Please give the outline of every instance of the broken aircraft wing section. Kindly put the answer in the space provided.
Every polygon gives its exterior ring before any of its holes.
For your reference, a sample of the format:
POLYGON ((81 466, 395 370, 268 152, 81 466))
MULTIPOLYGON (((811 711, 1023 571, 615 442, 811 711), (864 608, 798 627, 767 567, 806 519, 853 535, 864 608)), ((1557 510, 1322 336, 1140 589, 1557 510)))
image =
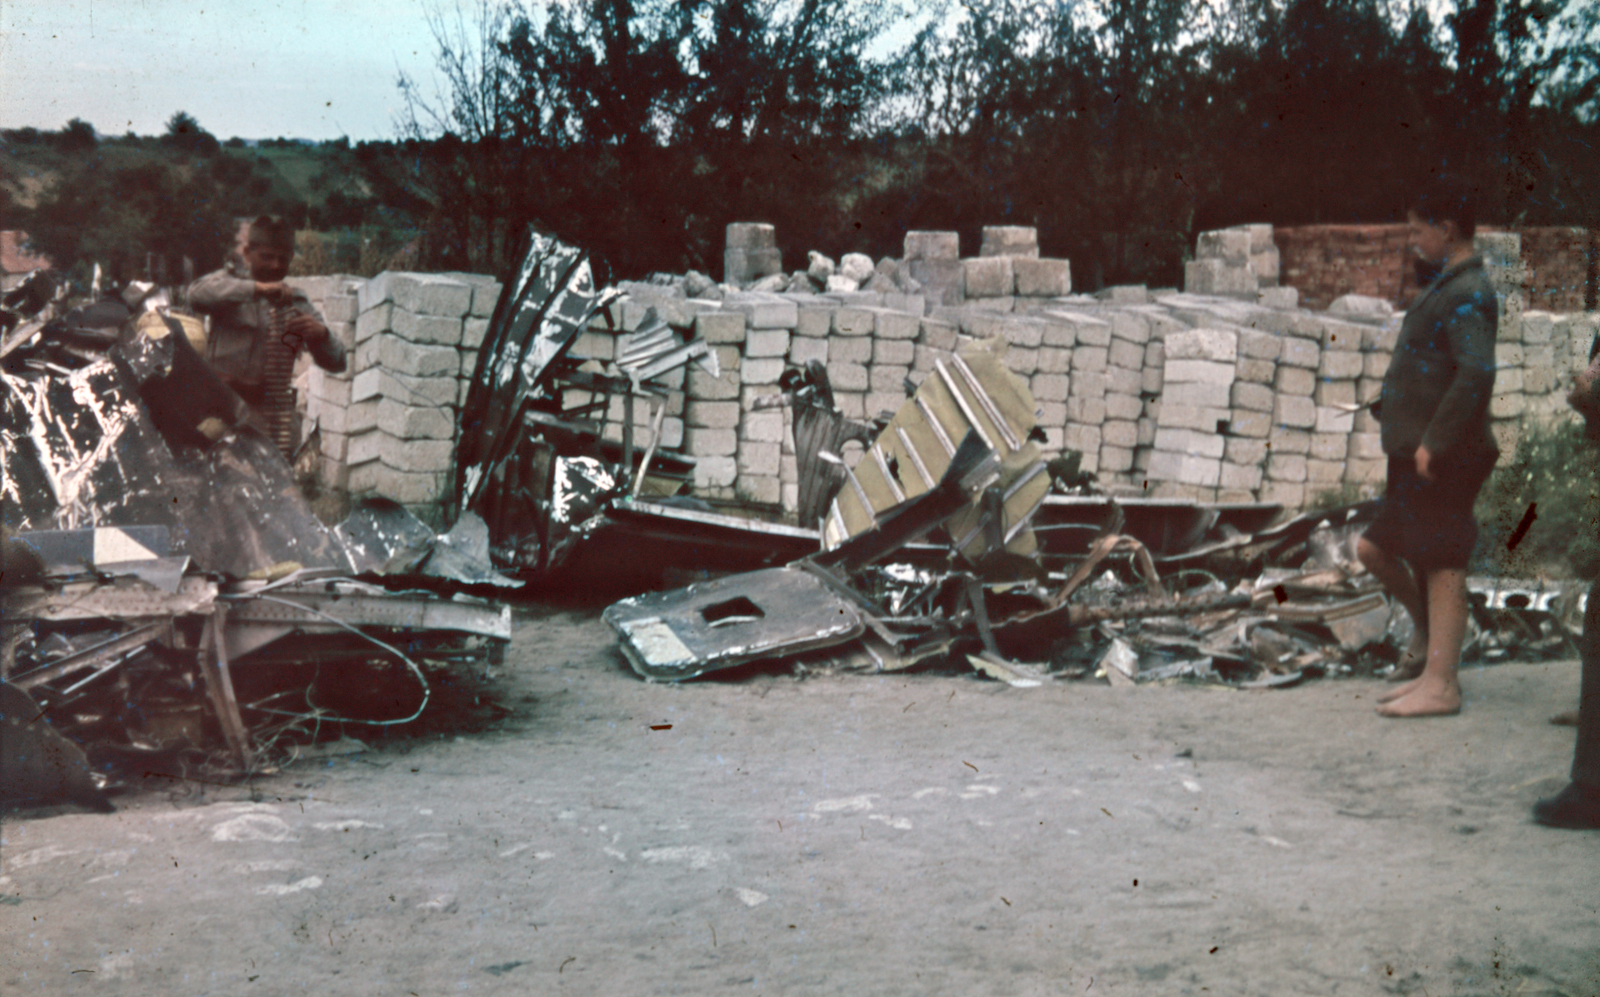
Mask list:
POLYGON ((834 593, 822 580, 800 567, 786 566, 719 579, 670 592, 653 593, 622 600, 604 610, 603 619, 617 633, 624 655, 636 672, 651 680, 680 680, 766 658, 789 655, 842 643, 860 636, 866 627, 856 605, 834 593))

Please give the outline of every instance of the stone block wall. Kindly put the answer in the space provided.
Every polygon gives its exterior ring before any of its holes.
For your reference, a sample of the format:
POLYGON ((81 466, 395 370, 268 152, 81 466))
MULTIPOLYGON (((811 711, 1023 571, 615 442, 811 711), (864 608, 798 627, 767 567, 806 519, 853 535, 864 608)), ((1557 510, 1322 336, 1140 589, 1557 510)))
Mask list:
MULTIPOLYGON (((857 420, 896 410, 939 361, 969 340, 1004 338, 1007 365, 1031 386, 1047 451, 1077 450, 1108 491, 1224 502, 1272 501, 1297 509, 1327 493, 1376 492, 1386 473, 1377 424, 1369 412, 1344 408, 1376 398, 1404 317, 1376 297, 1344 296, 1322 312, 1297 307, 1293 288, 1262 286, 1261 248, 1273 235, 1251 228, 1207 234, 1216 258, 1257 281, 1255 293, 1204 294, 1116 286, 1092 295, 1072 295, 1068 261, 1042 260, 1027 229, 985 230, 984 255, 962 259, 956 233, 908 232, 902 262, 924 291, 766 292, 688 282, 622 284, 623 296, 574 343, 573 352, 607 366, 652 309, 672 326, 704 339, 718 355, 717 376, 694 364, 656 379, 652 387, 667 399, 660 446, 693 459, 693 494, 792 515, 798 504, 798 469, 788 409, 779 403, 778 379, 787 366, 824 363, 842 413, 857 420)), ((306 419, 320 433, 325 483, 361 494, 384 494, 432 515, 448 488, 456 420, 499 287, 491 278, 468 275, 384 274, 370 281, 334 278, 319 302, 354 347, 352 369, 342 377, 311 371, 306 419)), ((1516 235, 1486 233, 1479 241, 1503 300, 1493 418, 1502 449, 1511 453, 1526 419, 1565 419, 1564 393, 1571 374, 1584 367, 1600 315, 1529 310, 1521 289, 1527 277, 1516 235)), ((608 438, 621 438, 625 409, 614 397, 603 424, 608 438)), ((633 410, 639 446, 647 446, 650 406, 641 402, 633 410)))
POLYGON ((459 407, 464 401, 500 287, 493 278, 468 274, 385 273, 373 278, 308 278, 332 283, 305 290, 346 345, 349 356, 345 372, 334 375, 312 365, 305 372, 306 403, 301 439, 316 438, 321 453, 319 479, 326 488, 347 491, 352 497, 383 496, 402 503, 431 525, 441 525, 452 482, 459 407))

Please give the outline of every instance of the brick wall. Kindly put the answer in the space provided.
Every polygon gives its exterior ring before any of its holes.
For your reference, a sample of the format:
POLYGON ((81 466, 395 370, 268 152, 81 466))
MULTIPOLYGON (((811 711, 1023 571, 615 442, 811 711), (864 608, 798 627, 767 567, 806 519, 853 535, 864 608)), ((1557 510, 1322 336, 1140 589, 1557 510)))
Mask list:
MULTIPOLYGON (((1384 225, 1334 225, 1276 228, 1272 234, 1280 252, 1281 282, 1299 290, 1303 305, 1322 310, 1337 298, 1350 293, 1382 298, 1402 308, 1418 290, 1410 263, 1405 224, 1384 225)), ((1528 274, 1524 291, 1532 308, 1555 312, 1583 311, 1585 282, 1591 279, 1589 258, 1596 232, 1574 227, 1530 227, 1509 229, 1482 225, 1480 232, 1514 232, 1522 237, 1522 260, 1528 274)))

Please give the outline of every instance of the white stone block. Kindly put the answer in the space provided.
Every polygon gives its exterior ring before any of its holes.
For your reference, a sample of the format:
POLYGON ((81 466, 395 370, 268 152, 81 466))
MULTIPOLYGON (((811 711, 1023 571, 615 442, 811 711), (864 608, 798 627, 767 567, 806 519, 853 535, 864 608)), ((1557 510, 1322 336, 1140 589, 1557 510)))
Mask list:
POLYGON ((1232 384, 1235 379, 1235 365, 1231 362, 1222 362, 1193 359, 1174 359, 1170 354, 1164 366, 1164 379, 1169 388, 1175 384, 1190 383, 1214 385, 1226 388, 1232 384))
POLYGON ((732 486, 738 475, 738 468, 733 456, 699 457, 694 465, 692 483, 696 490, 732 486))
POLYGON ((1184 454, 1191 454, 1211 458, 1219 459, 1223 457, 1225 440, 1220 435, 1187 429, 1181 429, 1158 426, 1154 443, 1155 449, 1184 454))
POLYGON ((788 329, 770 329, 756 328, 747 331, 744 350, 744 356, 748 358, 783 357, 788 353, 791 337, 788 329))
POLYGON ((1312 340, 1296 337, 1284 337, 1281 342, 1281 351, 1279 362, 1281 366, 1301 367, 1316 370, 1320 365, 1322 352, 1318 343, 1312 340))
POLYGON ((962 259, 964 296, 968 298, 994 298, 1014 294, 1015 281, 1011 258, 1007 256, 994 256, 962 259))
POLYGON ((1317 420, 1316 408, 1311 398, 1290 396, 1280 393, 1276 401, 1274 411, 1274 421, 1280 425, 1295 428, 1309 429, 1315 425, 1317 420))
POLYGON ((1303 483, 1307 478, 1306 459, 1303 455, 1274 452, 1270 454, 1266 463, 1266 476, 1273 480, 1294 483, 1303 483))
POLYGON ((437 275, 386 271, 363 284, 358 293, 360 311, 364 312, 378 303, 392 301, 398 308, 412 313, 462 318, 472 309, 473 287, 462 281, 437 275))
POLYGON ((830 358, 827 367, 830 384, 835 391, 867 391, 870 385, 870 379, 867 366, 863 364, 843 362, 830 358))
POLYGON ((1314 432, 1311 437, 1311 442, 1308 456, 1317 460, 1332 461, 1343 461, 1347 456, 1352 434, 1340 432, 1314 432))
POLYGON ((724 298, 723 307, 726 311, 741 312, 746 316, 748 328, 752 330, 767 329, 794 329, 798 322, 798 308, 795 302, 774 296, 745 293, 729 294, 724 298))
POLYGON ((1257 465, 1243 465, 1225 461, 1220 466, 1219 488, 1253 492, 1260 488, 1263 476, 1262 468, 1257 465))
POLYGON ((1229 419, 1229 432, 1235 436, 1254 439, 1265 439, 1272 430, 1272 418, 1270 413, 1241 409, 1233 409, 1229 419))
POLYGON ((684 420, 690 428, 715 428, 732 429, 738 426, 741 415, 741 404, 736 401, 709 401, 689 400, 685 407, 684 420))
POLYGON ((450 346, 430 346, 408 342, 391 333, 386 333, 376 337, 378 365, 387 371, 419 377, 438 376, 454 377, 460 373, 461 359, 458 350, 450 346))
POLYGON ((1168 334, 1164 340, 1164 352, 1168 364, 1175 360, 1189 360, 1216 361, 1231 364, 1238 359, 1238 334, 1231 330, 1208 328, 1197 328, 1168 334))
POLYGON ((1104 400, 1108 419, 1131 420, 1136 420, 1144 414, 1144 404, 1140 396, 1136 393, 1126 393, 1114 391, 1107 391, 1104 400))
POLYGON ((704 428, 686 427, 684 434, 684 451, 694 457, 732 456, 738 449, 738 437, 736 431, 730 428, 704 428))
POLYGON ((387 434, 404 439, 452 439, 456 433, 455 417, 453 409, 445 407, 421 406, 411 405, 395 398, 383 398, 377 402, 377 423, 387 434))
POLYGON ((1323 352, 1318 370, 1319 375, 1324 378, 1353 380, 1363 375, 1364 357, 1358 352, 1328 350, 1323 352))
POLYGON ((1063 259, 1035 259, 1014 257, 1011 262, 1015 280, 1016 294, 1020 296, 1041 297, 1058 297, 1070 294, 1072 285, 1069 260, 1063 259))
POLYGON ((747 329, 747 315, 739 311, 706 311, 695 315, 694 327, 695 335, 712 344, 739 344, 745 341, 747 329))
MULTIPOLYGON (((900 401, 904 401, 904 383, 910 372, 909 366, 876 364, 869 367, 869 391, 896 394, 900 395, 900 401)), ((891 408, 898 408, 899 401, 891 408)))
POLYGON ((949 231, 907 231, 903 241, 903 259, 908 260, 943 260, 954 261, 959 259, 959 236, 957 232, 949 231))
POLYGON ((739 376, 743 385, 777 385, 786 364, 782 357, 765 357, 744 360, 739 376))
POLYGON ((870 362, 874 351, 874 340, 870 337, 842 337, 829 340, 829 361, 862 364, 870 362))
POLYGON ((885 364, 909 366, 914 362, 916 351, 915 341, 902 339, 875 339, 871 341, 872 347, 872 362, 876 364, 885 364))
POLYGON ((829 353, 829 341, 824 338, 813 338, 797 336, 790 344, 789 360, 792 364, 803 367, 812 360, 826 363, 829 353))

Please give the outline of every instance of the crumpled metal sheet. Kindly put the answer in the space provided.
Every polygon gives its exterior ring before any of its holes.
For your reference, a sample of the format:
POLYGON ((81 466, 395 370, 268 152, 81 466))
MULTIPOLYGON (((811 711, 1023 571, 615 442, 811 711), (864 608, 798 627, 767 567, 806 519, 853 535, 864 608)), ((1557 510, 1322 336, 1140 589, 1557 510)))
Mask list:
POLYGON ((346 519, 333 529, 345 550, 353 571, 358 574, 406 573, 415 569, 427 555, 434 540, 433 531, 400 503, 385 498, 367 498, 355 504, 346 519))
POLYGON ((412 575, 441 578, 469 585, 480 584, 502 587, 519 587, 524 583, 498 573, 490 560, 488 528, 476 513, 464 513, 447 534, 437 535, 405 507, 388 499, 373 498, 360 501, 334 530, 357 574, 412 575))
POLYGON ((173 485, 162 472, 172 461, 166 445, 141 404, 133 384, 108 360, 74 370, 32 370, 18 374, 0 372, 0 457, 6 472, 0 476, 0 500, 6 525, 17 532, 77 529, 105 525, 167 526, 178 537, 183 533, 173 485))
POLYGON ((471 508, 495 464, 503 458, 516 437, 525 401, 539 394, 550 377, 552 365, 570 349, 571 343, 594 315, 621 295, 616 288, 598 289, 588 253, 530 229, 528 248, 516 275, 504 288, 479 353, 478 363, 459 422, 463 429, 457 459, 456 508, 471 508))
POLYGON ((233 425, 235 397, 196 356, 180 335, 155 339, 137 335, 123 339, 112 356, 73 370, 47 366, 15 374, 0 372, 0 455, 6 467, 0 498, 5 525, 18 532, 117 526, 166 527, 174 555, 188 555, 202 569, 241 578, 285 564, 349 570, 341 547, 312 513, 282 455, 252 427, 233 425), (158 399, 159 423, 148 406, 149 397, 158 399), (204 424, 221 436, 214 441, 200 428, 204 424))

